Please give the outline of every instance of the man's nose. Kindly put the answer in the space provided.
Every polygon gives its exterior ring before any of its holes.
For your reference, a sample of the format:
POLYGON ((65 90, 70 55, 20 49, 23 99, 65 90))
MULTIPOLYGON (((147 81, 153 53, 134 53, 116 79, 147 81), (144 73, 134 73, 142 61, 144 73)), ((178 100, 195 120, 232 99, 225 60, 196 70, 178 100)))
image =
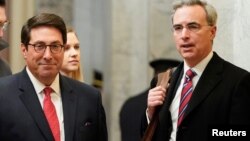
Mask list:
POLYGON ((52 54, 52 53, 49 46, 48 45, 45 49, 44 53, 44 57, 49 58, 51 58, 52 54))
POLYGON ((190 34, 190 32, 187 28, 183 28, 181 32, 181 37, 184 38, 189 38, 190 34))

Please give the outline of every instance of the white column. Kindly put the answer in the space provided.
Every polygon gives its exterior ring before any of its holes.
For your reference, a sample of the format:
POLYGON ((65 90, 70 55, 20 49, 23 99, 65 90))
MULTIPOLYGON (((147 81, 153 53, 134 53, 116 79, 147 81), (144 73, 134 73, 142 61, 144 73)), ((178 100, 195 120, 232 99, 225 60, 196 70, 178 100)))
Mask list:
POLYGON ((34 15, 34 0, 11 0, 9 1, 10 7, 10 16, 9 18, 11 23, 10 26, 10 32, 9 36, 10 42, 9 41, 10 48, 9 46, 10 52, 10 62, 13 73, 19 72, 19 71, 23 69, 25 64, 24 61, 23 57, 21 53, 20 45, 21 35, 21 30, 22 26, 27 19, 34 15))
POLYGON ((111 36, 111 45, 110 56, 107 61, 107 67, 108 77, 106 78, 107 88, 104 94, 108 95, 109 103, 109 119, 110 137, 110 141, 119 141, 121 137, 120 137, 119 114, 121 107, 123 103, 128 97, 136 94, 147 88, 149 82, 148 75, 148 11, 148 0, 112 0, 112 18, 111 29, 112 33, 111 36))
POLYGON ((209 0, 210 3, 217 9, 218 15, 217 33, 214 44, 214 50, 222 57, 232 63, 249 71, 250 71, 250 65, 249 61, 250 57, 249 58, 250 50, 249 46, 250 42, 250 34, 248 34, 248 30, 250 30, 250 21, 249 19, 250 15, 250 11, 248 7, 250 3, 249 1, 235 0, 217 1, 219 0, 209 0))

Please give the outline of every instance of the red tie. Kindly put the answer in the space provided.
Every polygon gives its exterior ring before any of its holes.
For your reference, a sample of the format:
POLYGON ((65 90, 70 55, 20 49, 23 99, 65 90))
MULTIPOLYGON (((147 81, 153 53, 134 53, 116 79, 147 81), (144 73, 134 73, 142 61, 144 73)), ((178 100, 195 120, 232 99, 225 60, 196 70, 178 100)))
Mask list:
POLYGON ((48 87, 47 86, 44 90, 45 97, 43 102, 44 106, 43 109, 44 107, 44 112, 48 122, 51 130, 53 134, 55 141, 60 141, 60 130, 58 118, 57 116, 55 107, 51 100, 51 96, 50 95, 53 90, 51 89, 53 88, 48 87))
POLYGON ((178 126, 179 126, 183 119, 184 113, 185 115, 185 111, 188 105, 188 103, 192 95, 193 90, 192 83, 192 78, 197 74, 190 69, 186 72, 185 78, 184 85, 183 83, 183 88, 181 94, 181 98, 179 108, 178 122, 178 126))

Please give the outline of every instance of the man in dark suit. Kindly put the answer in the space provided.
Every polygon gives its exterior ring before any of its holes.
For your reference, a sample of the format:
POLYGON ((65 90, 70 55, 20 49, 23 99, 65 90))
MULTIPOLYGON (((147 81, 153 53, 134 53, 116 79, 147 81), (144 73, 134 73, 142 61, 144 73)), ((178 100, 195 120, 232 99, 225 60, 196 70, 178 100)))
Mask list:
POLYGON ((246 140, 246 136, 250 136, 247 131, 250 126, 250 73, 224 60, 212 51, 213 40, 216 34, 216 26, 217 14, 215 8, 205 2, 194 0, 178 2, 174 7, 174 12, 172 17, 173 29, 173 34, 177 49, 185 61, 178 66, 177 70, 173 74, 167 94, 165 95, 166 89, 160 86, 150 89, 148 96, 147 114, 142 120, 142 130, 145 130, 155 111, 155 106, 162 106, 159 115, 159 121, 153 136, 153 141, 198 141, 217 140, 219 136, 220 141, 226 136, 234 136, 234 140, 246 140), (228 133, 234 131, 234 135, 228 133))
MULTIPOLYGON (((8 21, 7 20, 5 7, 6 3, 5 5, 5 0, 0 0, 0 51, 8 47, 8 43, 6 42, 2 39, 4 34, 4 29, 5 31, 8 25, 8 21)), ((0 77, 10 75, 12 74, 11 70, 8 64, 1 58, 0 59, 0 77)))
MULTIPOLYGON (((120 125, 122 141, 139 141, 141 137, 140 134, 140 127, 141 115, 146 112, 145 111, 147 107, 147 98, 148 90, 150 89, 148 89, 137 95, 126 100, 120 111, 120 125)), ((158 75, 157 74, 167 70, 168 68, 172 68, 177 66, 180 62, 176 60, 166 59, 157 59, 150 62, 150 66, 154 69, 154 77, 158 75)))
POLYGON ((54 14, 42 13, 29 19, 24 25, 21 32, 21 50, 27 66, 20 72, 14 75, 0 78, 0 140, 3 141, 85 141, 107 141, 107 133, 105 113, 102 104, 101 94, 97 89, 75 80, 62 76, 59 72, 63 60, 64 52, 64 46, 67 40, 65 23, 60 17, 54 14))

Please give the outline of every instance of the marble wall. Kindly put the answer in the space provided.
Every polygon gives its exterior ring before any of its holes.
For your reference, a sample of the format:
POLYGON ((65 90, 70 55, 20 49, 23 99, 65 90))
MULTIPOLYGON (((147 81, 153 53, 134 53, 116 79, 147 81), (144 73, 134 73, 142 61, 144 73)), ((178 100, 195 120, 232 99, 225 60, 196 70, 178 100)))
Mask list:
POLYGON ((11 23, 8 28, 8 32, 9 52, 10 64, 12 71, 12 73, 15 73, 20 71, 24 68, 25 64, 25 62, 21 53, 20 44, 20 35, 22 26, 26 20, 34 15, 34 11, 35 7, 34 0, 21 0, 23 1, 17 0, 19 1, 13 0, 8 0, 8 4, 9 4, 7 11, 8 9, 8 19, 10 22, 11 23))
POLYGON ((218 15, 218 29, 217 36, 215 40, 214 49, 216 51, 224 58, 232 63, 245 69, 249 71, 250 71, 250 64, 248 61, 250 58, 248 54, 250 53, 250 48, 248 47, 250 43, 250 37, 248 33, 249 28, 250 24, 250 11, 247 7, 250 3, 249 1, 233 0, 222 1, 210 0, 209 2, 217 9, 218 15))
POLYGON ((105 74, 105 67, 108 62, 104 58, 109 51, 110 47, 110 37, 111 33, 110 30, 111 26, 110 24, 111 22, 110 5, 109 1, 97 0, 74 0, 73 11, 74 18, 73 23, 79 37, 80 42, 81 46, 81 60, 84 71, 84 78, 86 83, 91 84, 93 77, 93 70, 97 70, 105 74))
MULTIPOLYGON (((235 9, 233 13, 234 17, 231 19, 233 22, 232 34, 234 43, 233 44, 233 54, 234 58, 233 62, 241 67, 247 69, 249 72, 250 70, 250 65, 249 61, 250 57, 249 58, 250 50, 250 34, 248 34, 248 32, 250 25, 250 11, 248 7, 250 5, 250 1, 242 1, 238 0, 236 4, 235 2, 234 9, 235 9)), ((229 14, 228 14, 229 16, 231 15, 229 14)), ((231 13, 233 12, 228 12, 231 13)))
POLYGON ((67 25, 72 25, 73 17, 73 5, 72 1, 66 0, 36 0, 35 6, 38 7, 35 9, 35 13, 40 13, 44 12, 49 13, 54 13, 62 17, 67 25))
POLYGON ((145 89, 148 85, 149 80, 148 79, 148 28, 148 1, 142 0, 120 0, 122 1, 112 0, 112 8, 111 15, 112 13, 111 42, 111 48, 110 57, 108 61, 109 63, 108 77, 106 83, 109 83, 104 94, 107 95, 110 102, 109 109, 109 113, 110 141, 116 141, 120 139, 119 129, 120 131, 119 122, 119 115, 120 109, 123 103, 127 98, 140 92, 145 89))
POLYGON ((148 32, 149 38, 149 54, 150 60, 152 60, 156 58, 164 58, 181 60, 180 56, 176 50, 173 39, 171 27, 172 27, 171 18, 171 5, 172 1, 168 0, 149 0, 149 15, 148 13, 149 21, 149 26, 147 27, 149 30, 149 34, 148 32))

